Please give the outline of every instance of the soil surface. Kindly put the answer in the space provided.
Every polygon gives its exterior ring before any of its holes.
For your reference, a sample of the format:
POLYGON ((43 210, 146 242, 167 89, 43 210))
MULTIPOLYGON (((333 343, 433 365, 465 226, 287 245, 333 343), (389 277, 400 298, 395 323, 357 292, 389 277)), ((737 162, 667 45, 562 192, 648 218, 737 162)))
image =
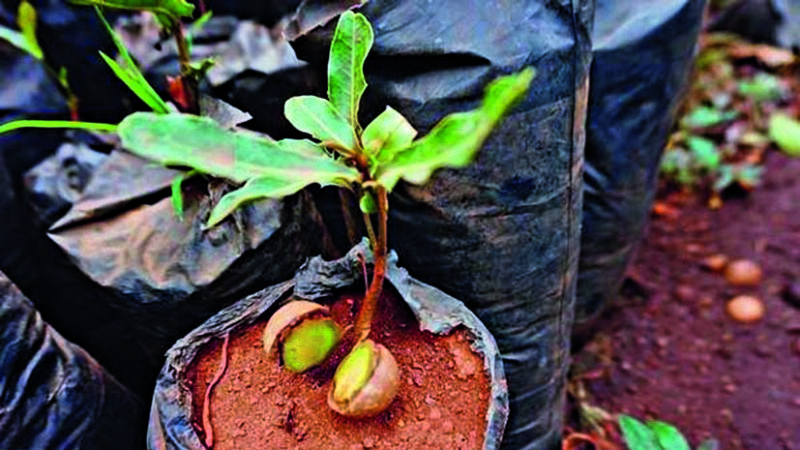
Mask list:
POLYGON ((574 373, 583 375, 590 403, 612 413, 626 413, 642 419, 652 418, 672 423, 685 433, 694 447, 706 437, 716 437, 724 450, 781 450, 800 449, 800 288, 800 164, 800 159, 788 159, 778 153, 770 153, 763 184, 751 195, 727 200, 721 209, 713 211, 697 198, 674 196, 662 203, 662 216, 654 217, 648 235, 630 269, 622 297, 606 316, 604 330, 575 357, 574 373), (722 273, 704 267, 704 258, 720 253, 732 259, 746 258, 759 264, 763 270, 762 281, 753 287, 732 286, 722 273), (740 293, 754 295, 764 301, 767 313, 761 321, 749 325, 736 322, 726 314, 726 303, 740 293))
MULTIPOLYGON (((384 319, 373 327, 372 338, 386 346, 394 355, 400 368, 401 383, 397 397, 387 411, 372 419, 352 419, 341 416, 329 409, 327 399, 333 373, 344 355, 341 350, 325 365, 301 375, 294 375, 280 368, 275 357, 267 358, 262 346, 262 335, 266 320, 229 338, 227 370, 212 392, 210 414, 214 438, 213 450, 272 449, 415 449, 482 449, 490 394, 489 378, 483 367, 483 358, 473 352, 470 346, 471 334, 458 328, 446 337, 420 331, 411 310, 391 293, 382 297, 378 317, 384 319)), ((193 410, 200 436, 204 436, 201 419, 205 389, 220 367, 221 345, 216 343, 208 346, 193 369, 189 372, 194 398, 193 410)), ((333 317, 342 327, 351 324, 354 318, 354 296, 341 296, 330 305, 333 317)))

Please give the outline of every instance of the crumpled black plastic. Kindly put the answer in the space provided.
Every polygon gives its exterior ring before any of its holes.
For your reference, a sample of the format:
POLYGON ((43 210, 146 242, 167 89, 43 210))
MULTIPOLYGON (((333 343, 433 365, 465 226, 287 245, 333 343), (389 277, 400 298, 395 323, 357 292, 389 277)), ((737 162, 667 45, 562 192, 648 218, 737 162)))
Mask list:
POLYGON ((184 213, 179 217, 172 206, 170 186, 179 171, 161 167, 125 152, 114 151, 96 170, 89 184, 67 214, 51 227, 49 235, 69 256, 76 266, 99 286, 95 290, 105 293, 107 302, 132 324, 136 339, 150 356, 154 365, 160 368, 163 353, 180 337, 224 307, 243 296, 288 277, 312 254, 318 253, 323 241, 316 210, 306 193, 279 200, 266 199, 249 204, 215 227, 207 230, 204 226, 211 210, 221 196, 232 188, 224 182, 197 177, 185 181, 182 190, 184 213))
MULTIPOLYGON (((269 287, 242 300, 221 311, 199 327, 178 341, 169 351, 154 394, 148 433, 149 450, 201 450, 206 449, 192 424, 198 422, 193 416, 191 391, 187 389, 185 376, 198 352, 209 342, 223 339, 226 334, 247 328, 257 320, 267 318, 289 297, 313 301, 321 301, 338 293, 363 289, 363 255, 371 265, 372 256, 367 243, 363 241, 338 260, 326 261, 319 257, 313 258, 297 271, 294 279, 269 287)), ((421 329, 437 334, 446 334, 457 326, 462 326, 474 336, 471 346, 483 356, 491 384, 491 400, 487 413, 487 425, 483 450, 499 449, 508 415, 508 394, 503 366, 496 343, 484 324, 458 300, 409 276, 407 271, 397 266, 397 254, 391 251, 387 267, 387 280, 409 307, 419 322, 421 329)))
POLYGON ((596 7, 593 37, 593 54, 586 135, 584 201, 576 313, 576 329, 579 335, 591 334, 591 321, 619 291, 625 269, 641 240, 655 193, 660 160, 671 130, 679 103, 687 84, 694 57, 705 4, 705 0, 676 0, 643 2, 635 0, 598 0, 596 7))
POLYGON ((42 449, 79 450, 139 450, 145 446, 145 424, 141 402, 107 372, 84 350, 68 341, 44 322, 31 302, 0 272, 0 412, 0 448, 7 450, 38 450, 42 449))
POLYGON ((724 31, 736 33, 756 43, 764 43, 794 49, 800 49, 800 0, 738 0, 727 6, 709 26, 709 31, 724 31))

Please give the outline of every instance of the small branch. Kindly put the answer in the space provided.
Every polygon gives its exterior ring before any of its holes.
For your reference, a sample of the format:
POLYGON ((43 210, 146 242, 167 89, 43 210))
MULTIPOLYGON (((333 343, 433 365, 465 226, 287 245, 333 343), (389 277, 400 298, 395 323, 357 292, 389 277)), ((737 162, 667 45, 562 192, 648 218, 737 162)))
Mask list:
POLYGON ((186 37, 185 36, 182 23, 177 19, 173 31, 177 46, 180 68, 180 75, 187 104, 187 112, 194 114, 199 114, 198 92, 199 88, 191 66, 191 58, 186 37))
POLYGON ((210 419, 210 397, 213 390, 226 372, 228 361, 228 350, 230 333, 226 333, 222 347, 222 352, 220 364, 217 372, 212 380, 207 387, 203 404, 202 420, 203 424, 203 429, 205 436, 204 445, 209 449, 213 448, 213 440, 214 442, 213 430, 210 419))
POLYGON ((388 194, 385 187, 378 185, 376 189, 378 208, 378 229, 375 235, 376 239, 371 242, 375 258, 374 268, 372 281, 366 294, 356 320, 356 340, 361 341, 367 339, 371 331, 372 322, 375 314, 382 289, 386 271, 388 204, 388 194))
POLYGON ((374 229, 370 215, 366 213, 362 213, 369 240, 372 244, 376 242, 376 237, 374 229))

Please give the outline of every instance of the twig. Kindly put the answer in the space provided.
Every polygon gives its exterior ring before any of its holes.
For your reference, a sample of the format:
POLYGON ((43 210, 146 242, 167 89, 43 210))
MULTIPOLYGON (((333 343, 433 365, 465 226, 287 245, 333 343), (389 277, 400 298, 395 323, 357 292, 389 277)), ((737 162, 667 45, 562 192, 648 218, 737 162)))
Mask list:
POLYGON ((228 349, 230 333, 228 332, 225 336, 222 346, 222 354, 219 368, 214 377, 207 387, 204 399, 202 417, 203 425, 203 429, 205 436, 205 444, 206 448, 211 449, 213 446, 213 431, 210 419, 210 397, 213 389, 223 376, 227 368, 228 358, 228 349))

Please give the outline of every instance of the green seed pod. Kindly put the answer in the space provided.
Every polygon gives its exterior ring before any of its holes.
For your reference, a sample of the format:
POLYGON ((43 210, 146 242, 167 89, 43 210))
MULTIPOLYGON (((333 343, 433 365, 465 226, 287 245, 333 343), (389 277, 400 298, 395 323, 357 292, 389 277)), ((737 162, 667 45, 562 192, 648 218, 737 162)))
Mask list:
POLYGON ((334 321, 330 317, 329 309, 313 302, 301 301, 294 301, 285 305, 274 314, 266 326, 263 337, 264 348, 268 355, 277 350, 282 363, 287 370, 297 373, 303 372, 323 363, 333 352, 341 339, 341 331, 334 321))
POLYGON ((328 404, 335 411, 343 415, 353 417, 368 417, 377 415, 387 409, 397 394, 399 382, 399 370, 395 358, 383 345, 377 344, 371 340, 365 340, 357 345, 345 358, 337 369, 333 381, 333 385, 328 398, 328 404))

